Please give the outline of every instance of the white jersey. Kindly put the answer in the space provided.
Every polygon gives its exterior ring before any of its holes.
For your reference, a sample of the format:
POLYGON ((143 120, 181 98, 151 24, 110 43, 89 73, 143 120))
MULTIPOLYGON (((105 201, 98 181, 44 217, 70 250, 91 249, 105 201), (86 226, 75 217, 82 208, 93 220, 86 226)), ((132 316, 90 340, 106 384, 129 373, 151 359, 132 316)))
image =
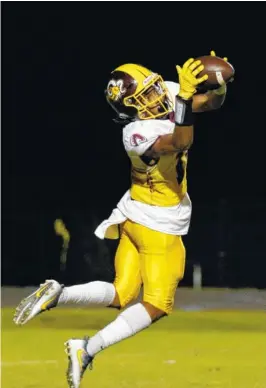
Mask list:
MULTIPOLYGON (((103 221, 96 230, 95 233, 99 238, 119 238, 117 224, 121 223, 128 219, 154 230, 165 233, 175 235, 183 235, 187 234, 190 223, 192 206, 188 192, 177 206, 163 207, 150 205, 131 199, 130 190, 128 190, 118 203, 108 220, 103 221)), ((159 137, 166 134, 173 133, 175 126, 174 122, 167 120, 159 120, 143 120, 135 121, 127 125, 123 129, 123 143, 126 151, 131 160, 132 164, 137 168, 143 168, 143 163, 140 158, 154 143, 159 137)), ((166 81, 165 83, 171 95, 173 103, 175 103, 175 97, 179 91, 179 84, 166 81)))

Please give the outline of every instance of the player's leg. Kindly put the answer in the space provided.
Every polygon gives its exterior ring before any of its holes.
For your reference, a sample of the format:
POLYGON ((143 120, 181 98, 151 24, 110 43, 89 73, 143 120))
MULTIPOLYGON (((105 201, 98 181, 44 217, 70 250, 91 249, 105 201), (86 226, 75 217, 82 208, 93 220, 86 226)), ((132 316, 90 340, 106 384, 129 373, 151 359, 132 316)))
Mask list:
POLYGON ((100 281, 96 281, 84 284, 66 287, 60 284, 55 280, 47 280, 40 288, 26 298, 22 300, 16 309, 14 317, 14 322, 17 324, 22 325, 26 323, 35 316, 43 312, 62 304, 77 304, 88 305, 92 304, 105 306, 109 306, 115 298, 116 293, 114 285, 111 283, 100 281))
POLYGON ((122 341, 130 337, 147 328, 151 325, 152 321, 151 317, 142 303, 138 303, 129 307, 120 314, 118 316, 115 320, 98 332, 91 338, 77 339, 71 339, 65 343, 66 349, 66 353, 68 354, 69 362, 67 372, 67 379, 70 388, 79 388, 82 377, 87 367, 92 364, 92 362, 96 354, 112 345, 122 341))
POLYGON ((129 236, 127 230, 127 222, 121 229, 121 236, 115 257, 115 279, 113 284, 99 281, 92 282, 87 284, 68 287, 64 288, 58 302, 59 304, 66 303, 74 303, 97 304, 119 308, 123 307, 136 298, 139 294, 142 282, 140 272, 140 264, 138 251, 129 236))
MULTIPOLYGON (((149 327, 152 323, 171 312, 173 306, 175 293, 178 281, 183 278, 185 262, 185 249, 181 237, 168 235, 153 231, 140 225, 127 221, 126 227, 128 236, 137 248, 137 252, 141 252, 140 256, 141 276, 144 283, 144 301, 129 307, 125 310, 112 322, 89 339, 74 339, 67 342, 66 344, 69 357, 68 380, 70 388, 78 388, 83 374, 88 365, 91 364, 95 355, 104 349, 112 345, 132 336, 149 327)), ((122 288, 117 287, 121 306, 127 299, 128 293, 119 291, 127 289, 127 282, 122 288)), ((132 255, 130 262, 134 265, 134 255, 132 255)), ((123 250, 121 250, 121 259, 123 263, 123 250)), ((134 276, 130 281, 134 280, 134 276)))
MULTIPOLYGON (((112 322, 89 339, 82 339, 71 340, 67 342, 68 353, 73 355, 73 349, 75 354, 79 353, 84 355, 85 368, 97 353, 110 346, 136 334, 149 326, 163 316, 169 314, 172 310, 176 288, 179 280, 183 278, 185 262, 185 249, 181 237, 169 235, 153 231, 140 225, 127 221, 126 230, 130 240, 134 241, 135 251, 141 254, 136 256, 140 261, 141 277, 144 284, 144 299, 142 303, 138 303, 129 307, 125 310, 112 322)), ((135 276, 139 276, 138 270, 133 277, 134 270, 129 277, 122 277, 126 281, 123 286, 117 288, 122 307, 129 299, 128 295, 132 295, 132 293, 125 292, 132 281, 134 282, 135 276)), ((78 361, 76 356, 76 368, 73 373, 78 384, 72 387, 77 388, 83 371, 79 369, 78 361)), ((121 257, 122 262, 128 258, 122 248, 119 252, 118 263, 121 257)), ((132 263, 132 268, 138 268, 139 264, 135 267, 134 262, 134 254, 132 254, 131 259, 125 263, 132 263)), ((121 275, 125 269, 121 266, 121 275)), ((128 269, 130 272, 131 264, 128 269)))
MULTIPOLYGON (((138 304, 123 312, 111 323, 95 335, 89 339, 70 339, 66 344, 66 350, 69 357, 69 364, 67 372, 67 377, 69 386, 74 388, 79 387, 80 381, 86 368, 92 361, 95 354, 107 347, 132 335, 136 332, 150 324, 150 318, 142 305, 138 304), (144 313, 144 319, 138 316, 144 313)), ((130 223, 126 222, 123 228, 119 245, 116 253, 115 262, 115 269, 116 277, 114 283, 116 291, 116 296, 110 306, 117 307, 124 307, 138 296, 142 282, 140 271, 139 253, 135 245, 129 235, 130 231, 130 223)))
POLYGON ((184 277, 185 261, 186 252, 181 237, 162 233, 148 229, 139 233, 141 265, 141 273, 144 287, 143 298, 143 303, 154 322, 163 316, 168 315, 172 311, 176 289, 179 282, 184 277))
POLYGON ((121 237, 119 245, 116 252, 115 259, 115 277, 114 284, 116 292, 116 295, 111 305, 112 307, 123 308, 130 302, 137 298, 139 294, 142 283, 141 275, 140 270, 140 260, 138 251, 130 235, 130 224, 128 220, 124 225, 121 231, 121 237))
POLYGON ((166 314, 169 309, 162 303, 155 303, 159 300, 163 299, 161 292, 172 294, 166 299, 173 298, 177 283, 177 278, 183 270, 178 267, 178 271, 176 268, 176 260, 175 255, 179 253, 172 246, 176 249, 176 244, 172 244, 172 240, 175 242, 178 241, 178 247, 183 251, 183 245, 181 240, 175 236, 169 236, 170 242, 165 240, 166 235, 158 233, 155 237, 153 231, 140 225, 127 220, 124 230, 125 232, 121 239, 116 257, 116 272, 117 276, 115 282, 117 293, 117 299, 111 304, 123 307, 138 294, 141 280, 140 268, 144 275, 147 283, 147 271, 154 271, 151 277, 152 285, 152 293, 153 299, 146 298, 143 303, 138 303, 128 308, 124 311, 111 323, 88 340, 72 340, 68 341, 67 346, 81 348, 93 358, 100 351, 124 339, 129 337, 146 328, 161 316, 166 314), (169 269, 169 273, 173 271, 163 282, 163 286, 159 283, 160 269, 156 272, 156 267, 151 265, 153 260, 146 262, 149 268, 145 268, 145 260, 146 256, 159 254, 160 259, 158 265, 165 271, 168 264, 166 263, 164 267, 162 263, 165 258, 167 247, 168 245, 174 260, 175 268, 169 269), (160 288, 159 295, 155 294, 154 287, 157 283, 160 288), (143 263, 140 263, 139 249, 142 251, 142 259, 143 263), (171 286, 165 291, 165 282, 168 286, 170 280, 171 286), (153 279, 156 273, 156 280, 153 279))
POLYGON ((138 252, 122 228, 122 233, 115 260, 115 265, 117 273, 116 277, 115 284, 102 281, 95 281, 84 284, 76 285, 68 287, 64 287, 55 280, 48 280, 43 284, 33 293, 26 298, 22 300, 16 309, 14 319, 15 323, 21 325, 25 324, 31 319, 42 312, 46 311, 61 304, 73 304, 92 305, 110 306, 111 304, 116 307, 120 307, 119 295, 115 292, 117 286, 123 306, 137 294, 139 293, 140 285, 140 274, 138 252))

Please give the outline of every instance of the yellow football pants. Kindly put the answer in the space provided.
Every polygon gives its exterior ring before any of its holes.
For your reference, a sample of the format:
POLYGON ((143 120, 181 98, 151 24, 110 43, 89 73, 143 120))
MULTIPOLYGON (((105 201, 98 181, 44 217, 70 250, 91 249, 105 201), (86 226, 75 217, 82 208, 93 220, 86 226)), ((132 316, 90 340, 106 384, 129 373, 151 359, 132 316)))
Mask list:
POLYGON ((175 292, 179 281, 183 278, 185 265, 185 248, 183 244, 181 236, 170 235, 155 231, 133 222, 128 219, 122 227, 120 241, 115 258, 115 267, 116 277, 114 283, 115 287, 120 299, 121 308, 137 297, 143 284, 143 301, 147 302, 158 308, 168 314, 170 313, 173 307, 175 292))

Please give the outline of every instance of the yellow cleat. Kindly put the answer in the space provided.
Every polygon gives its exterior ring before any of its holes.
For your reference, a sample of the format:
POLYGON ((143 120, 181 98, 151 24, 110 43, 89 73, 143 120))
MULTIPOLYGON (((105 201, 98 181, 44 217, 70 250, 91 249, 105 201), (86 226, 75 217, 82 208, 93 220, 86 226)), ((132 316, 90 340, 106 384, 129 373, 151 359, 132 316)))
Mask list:
POLYGON ((41 284, 39 289, 21 301, 17 308, 16 308, 13 320, 15 324, 19 325, 23 325, 35 316, 56 306, 63 289, 63 285, 60 285, 57 281, 53 280, 46 280, 45 284, 41 284))
POLYGON ((65 343, 65 352, 67 353, 69 361, 68 367, 66 375, 69 388, 80 388, 80 383, 85 371, 89 365, 92 370, 92 364, 93 358, 87 352, 88 336, 83 339, 71 339, 65 343))

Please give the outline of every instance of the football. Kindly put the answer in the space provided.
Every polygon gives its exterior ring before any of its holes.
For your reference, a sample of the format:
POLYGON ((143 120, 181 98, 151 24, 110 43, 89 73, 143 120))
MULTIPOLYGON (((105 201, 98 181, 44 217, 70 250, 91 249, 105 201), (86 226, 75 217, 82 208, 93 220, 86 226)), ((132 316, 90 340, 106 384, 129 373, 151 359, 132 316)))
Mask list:
POLYGON ((216 89, 220 87, 224 81, 227 85, 227 83, 232 81, 235 73, 234 67, 230 63, 226 61, 222 58, 215 56, 207 55, 209 56, 202 56, 195 59, 197 60, 201 60, 202 64, 204 65, 204 69, 201 71, 197 77, 198 78, 206 74, 208 75, 208 79, 198 86, 198 91, 204 91, 216 89))

